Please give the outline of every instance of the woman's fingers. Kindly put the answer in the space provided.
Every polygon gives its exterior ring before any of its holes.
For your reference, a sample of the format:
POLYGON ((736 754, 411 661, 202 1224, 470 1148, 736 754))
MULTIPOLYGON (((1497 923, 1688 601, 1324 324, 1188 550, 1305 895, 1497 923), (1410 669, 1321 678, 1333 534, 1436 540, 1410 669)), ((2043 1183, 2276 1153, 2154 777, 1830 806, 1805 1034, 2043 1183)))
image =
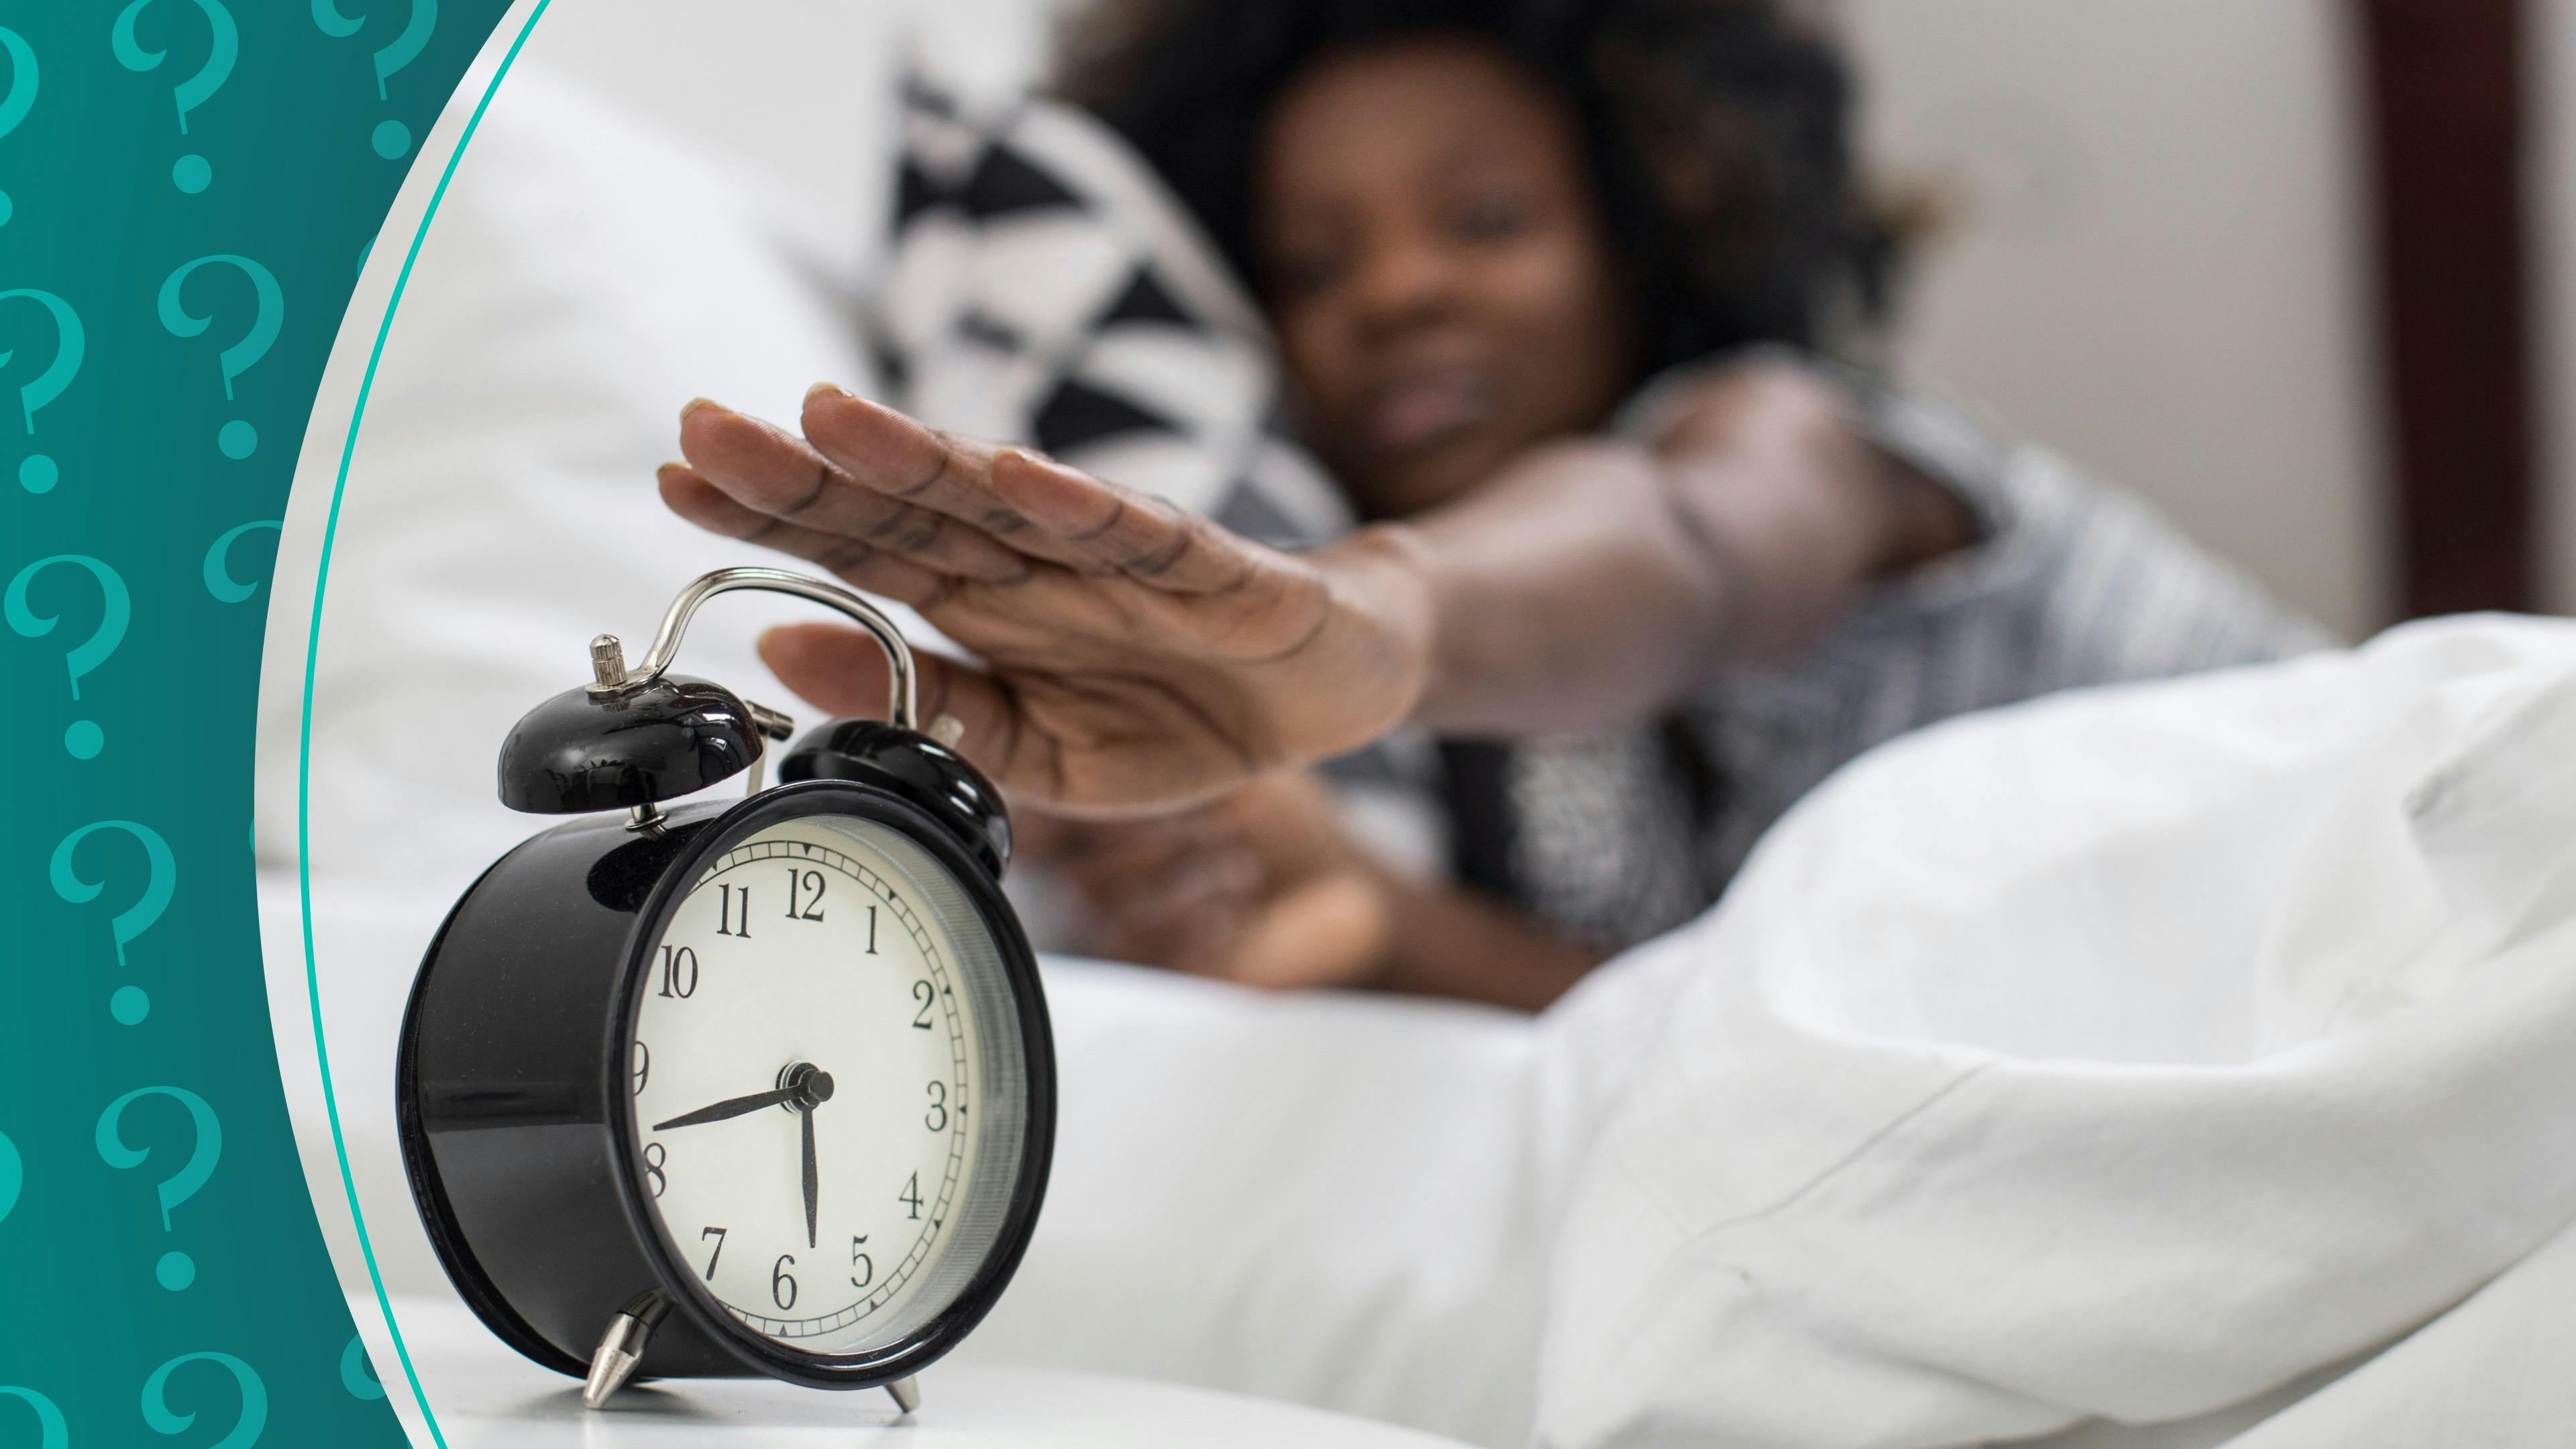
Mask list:
POLYGON ((838 390, 818 389, 807 398, 802 421, 808 438, 822 455, 867 486, 960 520, 1033 557, 1088 572, 1118 572, 1160 591, 1187 594, 1217 593, 1240 587, 1256 568, 1248 545, 1162 499, 1098 479, 1021 449, 998 448, 934 431, 898 412, 838 390))
MULTIPOLYGON (((893 553, 916 566, 976 584, 997 638, 968 640, 979 651, 1022 637, 1041 649, 1081 636, 1083 642, 1125 646, 1143 628, 1168 649, 1264 660, 1309 638, 1328 612, 1328 599, 1310 569, 1150 495, 1099 480, 1041 457, 937 432, 899 413, 830 387, 817 387, 803 407, 804 440, 711 403, 694 403, 683 421, 683 445, 694 473, 741 510, 727 512, 683 479, 672 491, 674 507, 716 530, 816 559, 851 577, 872 553, 893 553)), ((898 595, 926 609, 917 580, 898 595)))
POLYGON ((741 504, 697 471, 681 464, 665 464, 658 474, 663 501, 677 514, 709 532, 761 545, 818 563, 857 589, 897 600, 927 613, 954 597, 968 582, 953 574, 933 571, 896 553, 854 539, 788 525, 741 504))
POLYGON ((800 420, 808 443, 852 481, 889 499, 951 518, 1030 557, 1090 572, 1104 571, 1086 551, 1037 528, 991 490, 988 474, 996 449, 979 441, 937 431, 901 413, 834 387, 819 384, 806 398, 800 420))
MULTIPOLYGON (((1060 753, 1050 737, 1029 725, 1015 693, 974 666, 916 649, 917 728, 927 729, 945 714, 957 720, 963 731, 954 744, 1004 789, 1026 791, 1044 800, 1063 794, 1060 753)), ((834 714, 886 718, 891 669, 873 637, 858 629, 836 624, 802 624, 773 628, 761 636, 758 648, 764 663, 796 694, 834 714)))
POLYGON ((1084 553, 1093 563, 1115 569, 1152 588, 1183 594, 1215 594, 1241 589, 1259 570, 1252 546, 1160 498, 1110 483, 1029 452, 1009 448, 995 455, 988 468, 991 490, 1018 515, 1084 553))
MULTIPOLYGON (((1027 576, 1029 557, 967 523, 862 485, 802 440, 768 423, 700 399, 682 413, 680 445, 693 470, 719 491, 775 529, 791 528, 841 538, 868 549, 900 555, 926 568, 987 582, 1009 583, 1027 576)), ((767 545, 775 541, 764 532, 736 534, 767 545)))

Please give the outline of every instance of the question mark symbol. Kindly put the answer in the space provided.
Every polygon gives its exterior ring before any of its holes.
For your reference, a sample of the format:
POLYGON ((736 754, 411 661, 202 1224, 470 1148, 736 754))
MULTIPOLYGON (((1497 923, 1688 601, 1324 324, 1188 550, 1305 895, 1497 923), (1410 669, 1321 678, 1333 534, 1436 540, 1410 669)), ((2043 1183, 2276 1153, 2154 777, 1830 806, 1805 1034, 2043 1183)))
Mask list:
POLYGON ((223 603, 238 603, 248 600, 257 592, 258 582, 240 582, 231 578, 228 567, 228 552, 235 540, 254 530, 282 530, 282 520, 265 520, 243 523, 227 531, 212 544, 204 558, 202 573, 204 585, 212 596, 223 603))
POLYGON ((23 1161, 13 1142, 4 1133, 0 1133, 0 1222, 5 1222, 19 1199, 24 1181, 23 1161))
MULTIPOLYGON (((63 839, 51 857, 49 872, 52 888, 64 901, 80 906, 98 898, 106 881, 84 881, 77 873, 73 857, 82 840, 101 830, 120 830, 134 837, 144 848, 149 866, 145 890, 133 904, 110 920, 119 966, 125 966, 125 946, 157 922, 174 893, 177 874, 174 855, 161 836, 148 827, 129 821, 102 821, 80 828, 63 839)), ((148 1015, 149 997, 138 987, 126 984, 111 995, 110 1014, 123 1025, 137 1025, 148 1015)))
MULTIPOLYGON (((80 700, 79 680, 103 664, 114 652, 124 638, 132 611, 126 586, 114 569, 98 559, 79 555, 58 555, 36 560, 19 571, 0 598, 0 610, 15 633, 30 640, 49 634, 60 621, 59 615, 37 615, 28 603, 29 588, 37 573, 53 565, 70 565, 88 570, 98 584, 102 598, 102 617, 90 638, 64 656, 73 700, 80 700)), ((105 743, 102 728, 91 720, 75 720, 65 731, 64 748, 77 759, 95 758, 105 743)))
POLYGON ((166 1383, 177 1368, 192 1362, 210 1362, 229 1370, 240 1391, 242 1407, 233 1429, 208 1449, 252 1449, 264 1428, 267 1412, 267 1396, 260 1376, 239 1358, 216 1352, 185 1353, 164 1363, 146 1380, 141 1397, 142 1416, 157 1433, 167 1436, 183 1433, 194 1424, 196 1415, 171 1413, 165 1397, 166 1383))
MULTIPOLYGON (((372 58, 380 100, 388 99, 387 81, 420 55, 434 32, 438 20, 437 0, 411 0, 411 13, 404 28, 391 43, 373 52, 372 58)), ((375 128, 370 139, 376 153, 387 160, 397 159, 407 153, 413 141, 409 129, 398 120, 386 119, 375 128)), ((365 21, 341 16, 333 0, 312 0, 312 17, 319 28, 332 37, 345 39, 358 33, 365 21)))
MULTIPOLYGON (((173 88, 181 136, 188 135, 188 113, 212 97, 227 81, 238 57, 238 31, 231 13, 217 0, 194 0, 208 21, 210 36, 209 58, 197 74, 173 88)), ((145 51, 136 38, 136 18, 152 0, 133 0, 118 16, 111 31, 112 48, 118 61, 129 71, 141 73, 156 69, 166 57, 166 51, 145 51)), ((204 192, 213 177, 210 163, 198 153, 180 155, 172 170, 173 184, 185 194, 204 192)))
MULTIPOLYGON (((128 1105, 145 1096, 165 1096, 185 1105, 194 1123, 196 1140, 188 1160, 178 1173, 156 1185, 164 1232, 172 1231, 170 1213, 195 1195, 211 1177, 221 1156, 222 1132, 216 1113, 201 1097, 180 1087, 154 1086, 133 1090, 114 1100, 101 1114, 95 1132, 95 1148, 110 1167, 125 1171, 144 1164, 151 1150, 127 1147, 118 1129, 121 1116, 128 1105)), ((163 1288, 176 1292, 192 1284, 197 1269, 189 1255, 175 1250, 166 1253, 156 1262, 155 1277, 163 1288)), ((176 1427, 161 1432, 176 1433, 176 1427)))
MULTIPOLYGON (((0 50, 5 50, 11 67, 11 83, 8 93, 0 98, 0 137, 5 137, 26 117, 36 99, 39 75, 36 56, 24 38, 10 29, 0 28, 0 50)), ((5 225, 14 213, 14 204, 5 192, 0 192, 0 225, 5 225)))
POLYGON ((66 1421, 60 1410, 50 1398, 32 1389, 15 1386, 0 1386, 0 1397, 13 1397, 25 1401, 34 1411, 39 1427, 38 1449, 67 1449, 69 1441, 66 1421))
POLYGON ((354 1335, 340 1356, 340 1375, 344 1388, 353 1396, 361 1400, 381 1400, 387 1395, 380 1378, 374 1372, 371 1360, 365 1349, 362 1336, 354 1335))
MULTIPOLYGON (((175 336, 189 339, 203 334, 213 322, 212 313, 201 317, 188 313, 180 298, 184 281, 201 267, 220 263, 238 269, 253 282, 258 306, 252 326, 238 341, 218 354, 226 400, 234 400, 233 381, 265 356, 281 332, 284 307, 282 291, 272 273, 257 261, 237 255, 217 254, 198 258, 180 266, 165 280, 158 294, 158 314, 164 328, 175 336)), ((247 420, 235 419, 224 424, 218 434, 218 448, 225 456, 235 460, 245 459, 256 449, 257 432, 247 420)))
MULTIPOLYGON (((0 292, 0 301, 20 297, 38 302, 49 312, 56 326, 57 342, 54 357, 43 373, 19 388, 24 425, 30 438, 34 437, 36 412, 58 398, 76 377, 85 355, 85 333, 77 313, 57 295, 37 289, 20 288, 0 292)), ((42 494, 51 490, 59 480, 59 467, 51 457, 37 452, 21 462, 18 476, 22 487, 29 493, 42 494)), ((0 353, 0 366, 5 366, 14 356, 14 350, 0 353)), ((0 120, 6 120, 6 106, 0 106, 0 120)), ((0 125, 0 134, 5 134, 7 125, 0 125)), ((14 40, 5 30, 0 35, 14 40)))

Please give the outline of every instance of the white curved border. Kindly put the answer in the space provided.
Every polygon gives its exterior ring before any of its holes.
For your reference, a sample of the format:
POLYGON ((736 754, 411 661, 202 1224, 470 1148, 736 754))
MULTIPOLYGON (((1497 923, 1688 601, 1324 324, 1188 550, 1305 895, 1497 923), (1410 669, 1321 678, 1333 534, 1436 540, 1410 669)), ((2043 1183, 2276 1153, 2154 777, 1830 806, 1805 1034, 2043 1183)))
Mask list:
MULTIPOLYGON (((430 130, 367 256, 331 351, 298 457, 272 580, 262 660, 255 769, 261 778, 289 768, 303 774, 307 690, 334 522, 370 379, 422 239, 484 109, 550 0, 517 0, 497 25, 430 130)), ((261 945, 272 1033, 289 1099, 320 1099, 330 1110, 320 1124, 308 1113, 292 1114, 297 1149, 326 1245, 342 1281, 372 1284, 378 1311, 352 1314, 407 1439, 444 1448, 445 1442, 418 1383, 372 1258, 338 1132, 310 960, 310 902, 295 918, 263 911, 261 945)))

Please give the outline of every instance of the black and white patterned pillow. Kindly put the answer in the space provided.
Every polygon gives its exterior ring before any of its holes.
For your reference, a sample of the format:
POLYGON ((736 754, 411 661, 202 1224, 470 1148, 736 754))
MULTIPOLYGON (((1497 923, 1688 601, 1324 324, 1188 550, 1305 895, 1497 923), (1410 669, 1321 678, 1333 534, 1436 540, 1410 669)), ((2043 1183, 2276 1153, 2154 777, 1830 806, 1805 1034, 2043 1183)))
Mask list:
MULTIPOLYGON (((1070 465, 1165 498, 1259 542, 1290 549, 1314 546, 1347 532, 1355 520, 1338 490, 1283 429, 1281 372, 1266 323, 1211 244, 1127 144, 1078 109, 1023 96, 994 107, 968 106, 918 78, 905 84, 888 268, 866 321, 889 402, 934 426, 996 441, 1030 445, 1070 465)), ((1398 866, 1435 874, 1446 852, 1437 799, 1437 765, 1426 740, 1402 734, 1326 766, 1343 795, 1354 831, 1398 866)))
POLYGON ((1210 245, 1122 142, 1080 111, 1039 99, 1020 99, 982 115, 917 81, 905 86, 889 266, 871 324, 892 402, 937 427, 1035 447, 1069 464, 1159 495, 1256 539, 1285 547, 1311 546, 1348 530, 1352 518, 1336 490, 1280 428, 1280 371, 1262 319, 1210 245))

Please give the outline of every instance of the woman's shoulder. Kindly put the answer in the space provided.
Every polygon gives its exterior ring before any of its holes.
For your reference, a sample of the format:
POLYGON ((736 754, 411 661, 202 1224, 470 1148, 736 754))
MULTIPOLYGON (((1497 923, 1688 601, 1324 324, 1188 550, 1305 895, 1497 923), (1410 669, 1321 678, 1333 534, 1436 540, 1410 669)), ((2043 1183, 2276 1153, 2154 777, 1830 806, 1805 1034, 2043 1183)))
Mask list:
POLYGON ((1880 445, 1956 495, 1979 523, 1979 537, 1968 546, 1874 585, 1844 622, 1805 656, 1781 667, 1729 677, 1717 692, 1734 702, 1803 700, 1846 717, 1870 717, 1895 732, 1953 714, 2073 687, 2170 676, 2279 658, 2332 644, 2326 633, 2281 605, 2247 574, 2199 545, 2152 505, 2047 448, 2012 442, 1958 409, 1884 392, 1866 405, 1880 445))
POLYGON ((1986 545, 2011 563, 1993 578, 2000 608, 2030 616, 2033 639, 2051 656, 2057 687, 2159 677, 2271 660, 2328 646, 2334 641, 2319 627, 2279 602, 2245 570, 2199 544, 2161 510, 2125 488, 2100 480, 2074 461, 2048 448, 2024 446, 2013 449, 1992 482, 2005 528, 1986 545))

